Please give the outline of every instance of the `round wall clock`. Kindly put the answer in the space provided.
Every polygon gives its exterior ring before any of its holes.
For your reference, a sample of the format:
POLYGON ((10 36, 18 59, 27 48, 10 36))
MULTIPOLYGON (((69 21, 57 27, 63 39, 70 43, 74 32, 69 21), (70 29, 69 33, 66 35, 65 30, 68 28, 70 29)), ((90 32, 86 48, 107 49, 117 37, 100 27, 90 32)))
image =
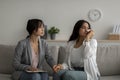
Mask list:
POLYGON ((100 10, 96 9, 93 9, 89 11, 88 14, 88 18, 92 21, 98 21, 101 17, 102 15, 100 10))

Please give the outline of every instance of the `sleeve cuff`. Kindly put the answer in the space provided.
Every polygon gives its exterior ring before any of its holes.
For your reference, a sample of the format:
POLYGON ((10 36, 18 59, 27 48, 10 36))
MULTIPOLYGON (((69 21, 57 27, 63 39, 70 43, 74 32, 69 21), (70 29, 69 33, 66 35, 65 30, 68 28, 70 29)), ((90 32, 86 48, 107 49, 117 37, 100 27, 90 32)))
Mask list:
POLYGON ((64 63, 62 64, 63 68, 64 69, 68 69, 68 65, 64 63))

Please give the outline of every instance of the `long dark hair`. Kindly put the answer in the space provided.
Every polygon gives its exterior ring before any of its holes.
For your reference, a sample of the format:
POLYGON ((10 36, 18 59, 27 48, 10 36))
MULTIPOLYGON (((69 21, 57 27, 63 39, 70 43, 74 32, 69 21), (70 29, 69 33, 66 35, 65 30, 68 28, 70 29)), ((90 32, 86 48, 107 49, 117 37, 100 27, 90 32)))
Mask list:
POLYGON ((81 20, 77 21, 77 22, 74 27, 73 31, 68 41, 68 42, 74 40, 76 40, 79 36, 79 31, 82 26, 84 23, 88 23, 89 27, 90 30, 91 28, 90 23, 88 21, 84 20, 81 20))

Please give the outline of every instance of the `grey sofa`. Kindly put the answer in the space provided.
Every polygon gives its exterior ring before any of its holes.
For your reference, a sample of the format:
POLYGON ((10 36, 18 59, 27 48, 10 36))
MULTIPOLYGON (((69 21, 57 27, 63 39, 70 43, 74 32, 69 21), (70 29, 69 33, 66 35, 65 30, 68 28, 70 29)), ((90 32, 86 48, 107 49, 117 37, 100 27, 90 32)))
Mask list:
MULTIPOLYGON (((98 65, 101 75, 101 80, 120 80, 120 45, 98 45, 97 54, 97 61, 98 65)), ((12 66, 12 62, 15 46, 9 45, 0 45, 0 80, 11 80, 11 75, 14 70, 12 66)), ((65 55, 65 46, 49 46, 49 50, 51 51, 51 55, 52 55, 56 63, 62 63, 64 61, 65 55)), ((49 67, 50 66, 45 63, 47 62, 44 62, 44 69, 46 69, 49 73, 49 75, 51 76, 53 72, 52 73, 52 69, 49 67)), ((52 77, 50 77, 50 79, 51 80, 52 80, 52 77)))

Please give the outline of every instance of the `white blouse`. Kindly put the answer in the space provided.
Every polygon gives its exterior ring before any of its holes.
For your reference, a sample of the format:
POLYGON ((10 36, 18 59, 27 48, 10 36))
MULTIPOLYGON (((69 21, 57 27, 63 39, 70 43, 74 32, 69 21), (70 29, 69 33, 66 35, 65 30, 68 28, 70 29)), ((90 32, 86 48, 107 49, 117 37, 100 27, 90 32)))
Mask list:
MULTIPOLYGON (((97 77, 101 75, 100 74, 97 66, 96 57, 97 46, 97 42, 96 39, 91 39, 90 41, 86 42, 84 40, 83 44, 84 48, 83 53, 84 53, 83 57, 84 61, 84 69, 87 75, 87 80, 99 80, 99 77, 97 77)), ((71 63, 71 59, 70 55, 71 57, 72 47, 75 43, 75 41, 70 41, 67 46, 66 51, 66 59, 64 63, 61 65, 63 65, 63 69, 68 69, 72 70, 71 63)))

